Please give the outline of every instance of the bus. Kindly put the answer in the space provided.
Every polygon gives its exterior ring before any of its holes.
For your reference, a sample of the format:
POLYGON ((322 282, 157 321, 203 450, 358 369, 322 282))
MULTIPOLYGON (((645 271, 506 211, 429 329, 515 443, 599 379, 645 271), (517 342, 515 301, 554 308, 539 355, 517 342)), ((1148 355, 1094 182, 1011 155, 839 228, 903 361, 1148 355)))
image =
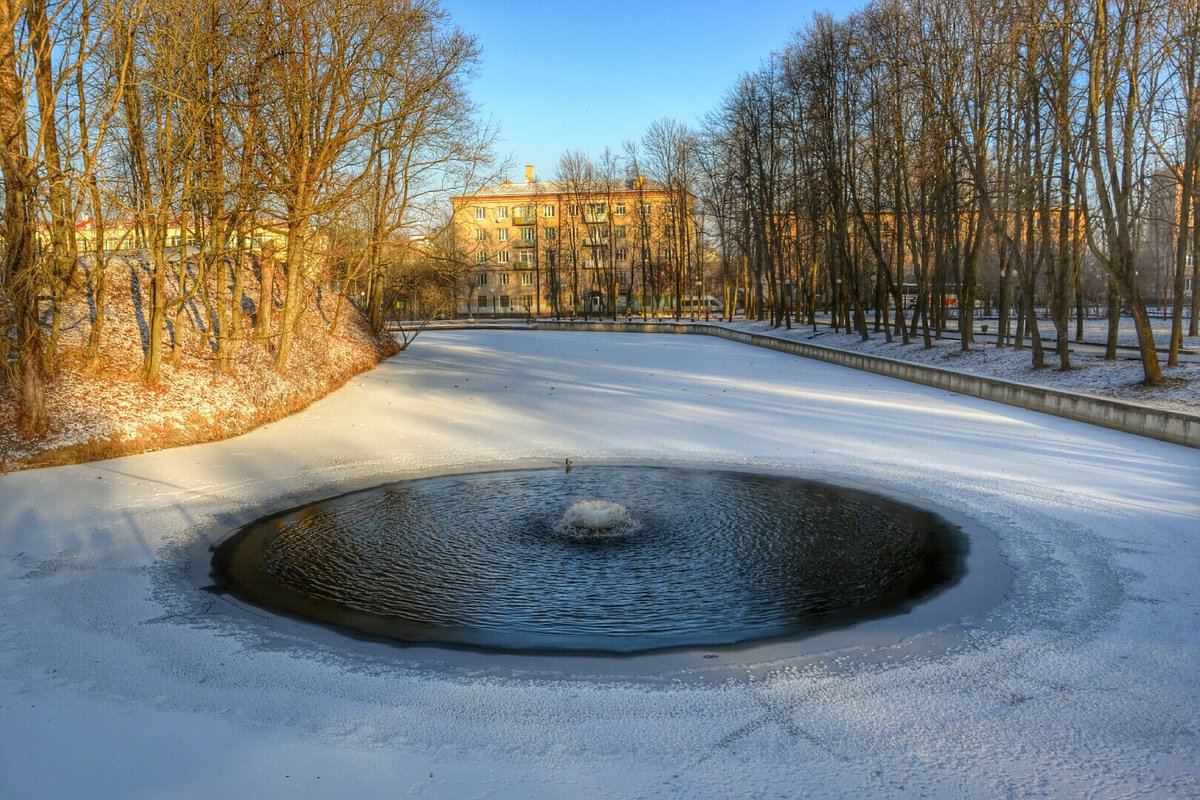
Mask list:
MULTIPOLYGON (((915 283, 903 283, 901 286, 901 293, 904 310, 914 310, 917 305, 917 300, 920 295, 919 290, 919 284, 915 283)), ((958 305, 958 299, 956 291, 945 291, 944 296, 947 309, 953 311, 957 309, 958 305)), ((927 307, 932 305, 934 298, 931 294, 927 296, 927 307)))
POLYGON ((715 297, 710 294, 702 298, 697 296, 682 296, 680 304, 680 314, 685 315, 697 316, 702 314, 715 315, 723 315, 724 305, 715 297))

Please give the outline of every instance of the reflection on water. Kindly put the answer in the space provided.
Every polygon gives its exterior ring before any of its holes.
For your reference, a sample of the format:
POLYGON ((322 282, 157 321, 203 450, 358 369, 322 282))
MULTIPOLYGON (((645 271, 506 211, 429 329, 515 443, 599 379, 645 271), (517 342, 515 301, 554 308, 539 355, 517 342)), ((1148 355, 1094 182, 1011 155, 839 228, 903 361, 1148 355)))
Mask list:
POLYGON ((869 494, 789 477, 723 471, 636 467, 591 467, 572 470, 532 470, 437 478, 399 483, 314 504, 249 526, 221 547, 213 563, 230 590, 252 602, 400 641, 448 643, 500 648, 631 652, 665 647, 715 645, 798 634, 892 612, 956 578, 963 562, 959 536, 932 514, 869 494))

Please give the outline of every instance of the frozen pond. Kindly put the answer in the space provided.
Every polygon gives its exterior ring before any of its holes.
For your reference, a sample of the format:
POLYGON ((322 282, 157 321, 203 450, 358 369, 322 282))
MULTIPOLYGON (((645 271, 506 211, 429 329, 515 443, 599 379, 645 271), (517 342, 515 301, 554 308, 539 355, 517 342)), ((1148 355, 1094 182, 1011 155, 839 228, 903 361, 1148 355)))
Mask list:
MULTIPOLYGON (((93 464, 0 476, 0 792, 6 797, 412 796, 416 797, 841 796, 1195 796, 1200 794, 1200 606, 1195 577, 1200 571, 1200 452, 769 352, 705 338, 483 331, 424 334, 411 349, 298 415, 229 441, 93 464), (598 464, 645 464, 801 475, 938 511, 968 536, 971 559, 991 551, 994 568, 966 572, 1003 577, 977 603, 967 580, 905 613, 813 637, 794 651, 754 644, 675 657, 494 656, 355 639, 205 591, 209 548, 248 522, 338 494, 398 480, 506 469, 560 468, 567 457, 581 476, 598 464)), ((614 509, 592 508, 581 519, 612 519, 614 509)))
POLYGON ((218 580, 249 602, 401 642, 459 644, 494 650, 629 653, 679 647, 716 646, 806 634, 902 611, 961 577, 966 538, 932 514, 870 494, 786 476, 744 472, 637 466, 587 466, 575 469, 505 471, 394 483, 308 505, 248 526, 220 546, 213 561, 218 580))

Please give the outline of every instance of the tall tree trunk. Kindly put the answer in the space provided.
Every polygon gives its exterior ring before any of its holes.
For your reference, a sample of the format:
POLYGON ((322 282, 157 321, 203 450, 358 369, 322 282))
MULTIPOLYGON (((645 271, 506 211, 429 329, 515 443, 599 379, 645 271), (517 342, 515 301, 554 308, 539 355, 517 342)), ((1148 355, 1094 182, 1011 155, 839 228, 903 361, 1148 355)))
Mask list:
POLYGON ((31 39, 37 100, 41 162, 45 172, 46 193, 50 214, 50 244, 47 268, 51 298, 51 335, 43 354, 44 369, 49 373, 54 373, 58 338, 61 328, 60 309, 68 291, 76 264, 76 253, 74 215, 65 172, 56 115, 58 90, 54 68, 49 12, 45 0, 28 0, 27 16, 31 39))
POLYGON ((39 434, 46 429, 45 386, 42 359, 43 347, 37 300, 42 284, 35 248, 34 222, 28 213, 36 188, 36 175, 27 154, 25 87, 17 69, 17 35, 23 3, 18 0, 0 0, 0 165, 5 185, 5 203, 4 212, 6 248, 4 267, 4 283, 10 297, 17 336, 18 426, 26 434, 39 434))
POLYGON ((1106 338, 1105 360, 1113 361, 1117 360, 1117 349, 1119 342, 1119 331, 1121 315, 1121 293, 1116 280, 1110 277, 1108 282, 1107 299, 1107 319, 1108 323, 1106 338))
POLYGON ((275 247, 266 244, 262 249, 259 258, 259 297, 255 330, 255 336, 270 350, 273 336, 272 329, 274 310, 274 290, 278 265, 275 247))
POLYGON ((1192 293, 1191 297, 1189 331, 1188 335, 1194 337, 1200 334, 1200 197, 1194 196, 1192 201, 1193 209, 1192 236, 1192 293))
POLYGON ((280 372, 286 370, 297 322, 299 318, 303 302, 302 293, 303 284, 302 273, 303 260, 302 255, 305 227, 299 220, 308 216, 289 212, 288 239, 284 266, 286 290, 282 315, 279 342, 275 365, 280 372))
MULTIPOLYGON (((1182 344, 1184 296, 1186 281, 1188 247, 1190 235, 1189 225, 1192 215, 1193 190, 1198 157, 1200 153, 1200 119, 1188 121, 1189 132, 1185 137, 1185 157, 1183 165, 1179 191, 1178 225, 1174 258, 1172 323, 1169 346, 1168 365, 1179 366, 1179 354, 1182 344)), ((1197 291, 1194 285, 1193 294, 1197 291)))

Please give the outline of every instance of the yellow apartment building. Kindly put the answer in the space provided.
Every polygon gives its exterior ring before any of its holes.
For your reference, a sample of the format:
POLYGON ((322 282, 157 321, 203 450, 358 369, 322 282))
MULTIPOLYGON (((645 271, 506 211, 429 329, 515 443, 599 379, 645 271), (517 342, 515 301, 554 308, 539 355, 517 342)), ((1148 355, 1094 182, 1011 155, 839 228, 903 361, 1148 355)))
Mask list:
MULTIPOLYGON (((135 221, 127 218, 113 218, 104 224, 104 250, 109 253, 145 248, 145 232, 139 230, 135 221)), ((240 246, 247 249, 257 250, 272 244, 277 251, 282 251, 286 246, 288 239, 284 222, 273 218, 261 218, 242 238, 240 246)), ((199 229, 179 217, 168 222, 166 228, 166 247, 197 246, 202 242, 203 234, 199 229)), ((94 219, 89 217, 81 220, 75 224, 75 241, 80 254, 84 255, 94 250, 99 232, 99 227, 94 219)), ((51 234, 50 223, 44 222, 37 225, 35 232, 37 243, 43 247, 49 245, 51 234)), ((314 251, 322 253, 325 247, 322 236, 314 235, 314 251)), ((227 244, 231 248, 237 247, 239 243, 235 234, 231 232, 227 244)), ((0 242, 4 241, 4 230, 0 226, 0 242)))
MULTIPOLYGON (((140 248, 145 237, 139 235, 134 220, 121 218, 107 221, 104 227, 104 245, 106 252, 140 248)), ((283 221, 265 218, 260 220, 243 238, 241 246, 250 249, 259 249, 265 244, 270 243, 280 250, 286 246, 287 239, 283 221)), ((171 248, 200 244, 203 234, 199 229, 179 217, 167 222, 166 237, 166 247, 171 248)), ((87 218, 76 223, 76 239, 80 253, 94 249, 98 232, 98 228, 93 218, 87 218)), ((48 228, 39 228, 39 239, 48 238, 48 228)), ((228 246, 235 247, 239 244, 231 232, 228 246)))
POLYGON ((695 240, 694 197, 685 193, 682 198, 657 182, 641 177, 625 180, 539 181, 527 164, 524 183, 505 182, 452 198, 454 242, 464 275, 459 294, 457 313, 472 316, 523 316, 631 313, 660 305, 674 290, 681 270, 686 270, 688 249, 695 240))

